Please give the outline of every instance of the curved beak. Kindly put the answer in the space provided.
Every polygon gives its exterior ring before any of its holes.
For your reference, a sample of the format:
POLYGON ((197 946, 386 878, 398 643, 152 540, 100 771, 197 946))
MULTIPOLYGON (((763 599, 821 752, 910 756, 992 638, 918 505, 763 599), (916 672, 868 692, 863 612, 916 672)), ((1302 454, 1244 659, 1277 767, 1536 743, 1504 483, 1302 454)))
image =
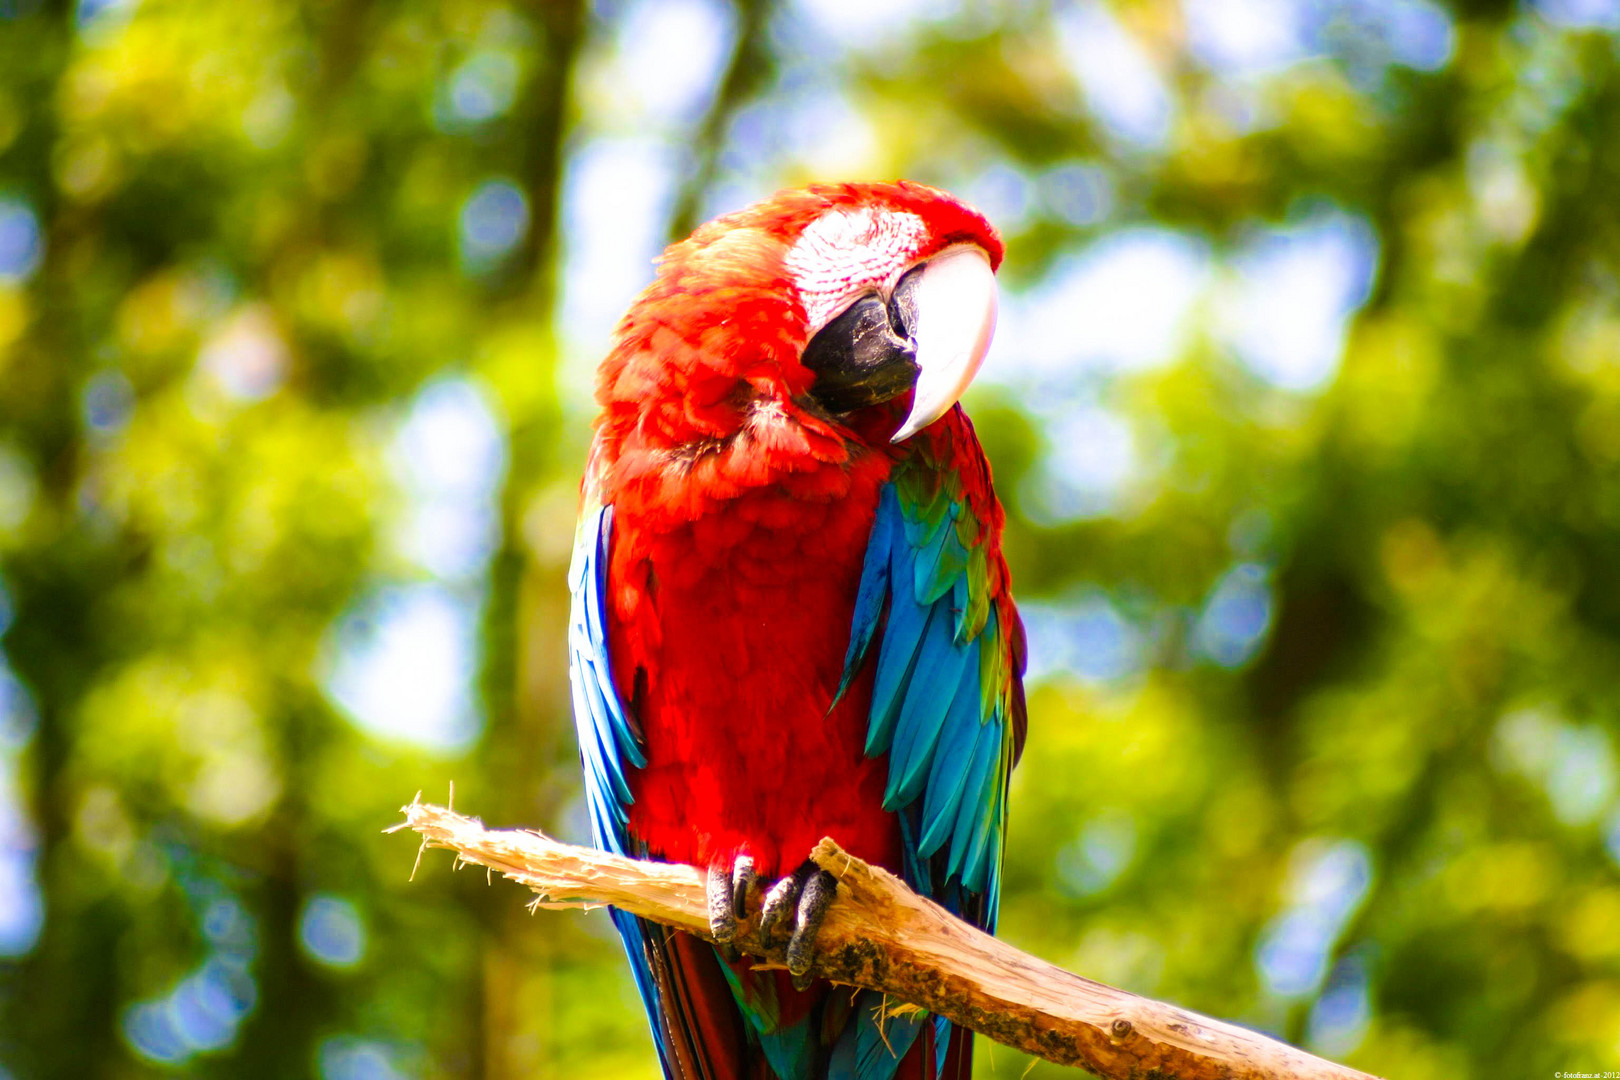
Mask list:
POLYGON ((911 411, 890 442, 903 441, 941 417, 955 404, 979 370, 991 342, 997 315, 997 287, 987 254, 976 245, 966 244, 947 249, 923 265, 912 298, 915 304, 915 361, 919 369, 911 411))

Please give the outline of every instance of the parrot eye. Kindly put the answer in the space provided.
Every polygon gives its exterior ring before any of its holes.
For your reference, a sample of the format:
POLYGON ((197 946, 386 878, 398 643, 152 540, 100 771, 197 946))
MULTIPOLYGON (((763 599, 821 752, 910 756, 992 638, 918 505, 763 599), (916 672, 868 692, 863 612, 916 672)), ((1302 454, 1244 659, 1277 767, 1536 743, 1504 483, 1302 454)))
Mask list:
POLYGON ((920 370, 915 358, 916 307, 913 297, 918 273, 915 269, 902 278, 888 304, 875 293, 861 297, 819 331, 806 347, 800 362, 817 374, 809 394, 832 413, 845 413, 893 399, 914 388, 920 370))
POLYGON ((917 293, 925 267, 917 266, 906 273, 895 286, 889 305, 891 326, 896 335, 914 343, 917 323, 917 293))

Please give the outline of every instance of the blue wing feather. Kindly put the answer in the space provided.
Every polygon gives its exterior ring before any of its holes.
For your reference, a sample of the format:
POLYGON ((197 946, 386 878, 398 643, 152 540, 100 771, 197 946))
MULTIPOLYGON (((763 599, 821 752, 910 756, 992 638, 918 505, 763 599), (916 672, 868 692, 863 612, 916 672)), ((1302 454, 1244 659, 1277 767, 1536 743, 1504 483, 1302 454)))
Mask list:
MULTIPOLYGON (((645 764, 644 750, 612 682, 603 605, 612 516, 611 507, 586 506, 578 529, 569 576, 571 595, 569 641, 569 666, 574 719, 583 766, 585 793, 593 839, 598 848, 620 854, 633 854, 626 827, 632 797, 625 779, 625 763, 638 767, 645 764)), ((609 914, 624 944, 639 995, 646 1006, 653 1037, 663 1060, 669 1053, 660 1024, 652 1020, 659 1010, 658 986, 649 958, 646 926, 635 915, 611 908, 609 914)))
POLYGON ((912 579, 913 591, 919 603, 931 605, 955 582, 949 577, 944 578, 942 587, 940 566, 948 540, 955 539, 950 517, 945 517, 928 533, 926 543, 913 551, 912 579))
MULTIPOLYGON (((605 699, 602 686, 603 675, 587 660, 584 664, 588 677, 583 680, 586 712, 591 721, 594 732, 592 765, 598 769, 597 775, 599 782, 610 788, 611 804, 618 819, 624 821, 624 809, 633 801, 616 748, 613 730, 612 706, 605 699)), ((581 740, 585 740, 585 732, 580 731, 581 740)))
MULTIPOLYGON (((885 629, 878 657, 866 746, 868 757, 888 752, 905 691, 910 687, 914 661, 932 609, 917 602, 909 589, 891 590, 885 629)), ((908 549, 904 544, 895 544, 894 559, 898 564, 906 558, 908 549)), ((910 582, 911 573, 895 574, 891 570, 890 581, 910 582)))
POLYGON ((996 867, 990 866, 990 833, 999 828, 1005 812, 1005 783, 999 780, 1011 753, 997 695, 982 683, 988 667, 979 662, 987 639, 1000 649, 1002 628, 993 612, 978 635, 968 637, 963 615, 972 599, 967 555, 952 524, 962 511, 938 504, 946 488, 916 508, 904 506, 892 482, 882 492, 858 595, 844 677, 846 686, 861 665, 882 621, 866 744, 868 756, 890 755, 884 807, 895 811, 921 800, 921 819, 912 840, 922 860, 943 853, 935 884, 953 877, 973 892, 994 890, 996 867))
POLYGON ((976 741, 972 762, 968 769, 958 812, 952 828, 947 863, 967 887, 972 887, 963 869, 978 819, 985 810, 990 793, 986 785, 999 750, 994 734, 987 726, 976 741))
POLYGON ((895 810, 913 801, 921 794, 943 725, 970 654, 977 657, 977 641, 967 649, 953 647, 953 629, 949 613, 936 608, 932 611, 924 639, 920 642, 912 677, 915 690, 906 694, 902 703, 891 750, 891 763, 884 803, 885 809, 895 810))
MULTIPOLYGON (((992 826, 998 824, 1002 794, 1003 750, 1002 723, 998 716, 986 727, 993 727, 981 745, 981 756, 987 766, 987 770, 981 792, 977 814, 971 820, 971 840, 964 854, 960 871, 964 887, 976 892, 984 890, 989 870, 985 858, 992 826)), ((964 802, 964 811, 970 807, 964 802)))
MULTIPOLYGON (((981 926, 994 927, 1011 748, 1000 685, 986 685, 985 679, 1006 677, 1005 664, 981 663, 993 657, 985 649, 1007 649, 1006 630, 974 588, 986 588, 981 560, 979 582, 969 572, 973 557, 956 526, 966 509, 942 482, 928 496, 909 505, 893 481, 882 491, 859 586, 840 692, 852 682, 878 643, 866 742, 867 756, 889 755, 884 807, 898 815, 903 853, 902 874, 911 886, 981 926), (977 628, 972 611, 981 612, 977 628)), ((923 1017, 882 1019, 885 1047, 876 1011, 862 1012, 833 1051, 831 1075, 844 1080, 887 1080, 926 1022, 936 1023, 935 1072, 942 1070, 952 1037, 949 1023, 923 1017)))
MULTIPOLYGON (((912 512, 902 516, 903 532, 910 547, 917 553, 928 548, 949 520, 948 514, 937 513, 937 505, 943 497, 943 489, 929 503, 911 507, 912 512)), ((894 510, 900 510, 898 491, 891 483, 887 490, 895 494, 894 510)))
POLYGON ((976 672, 970 663, 947 715, 928 781, 922 809, 922 827, 917 842, 919 854, 930 858, 950 837, 962 798, 978 741, 986 736, 986 726, 977 722, 981 699, 976 672))
MULTIPOLYGON (((895 529, 894 516, 880 511, 876 517, 868 545, 857 595, 851 638, 846 654, 843 676, 834 703, 843 696, 866 654, 881 618, 889 586, 889 566, 895 529)), ((888 492, 885 497, 892 498, 892 492, 888 492)))
POLYGON ((645 765, 645 753, 614 687, 607 651, 606 622, 602 604, 612 513, 611 507, 588 508, 580 523, 570 573, 572 592, 570 616, 570 678, 577 738, 582 758, 595 843, 603 849, 628 854, 624 827, 633 798, 626 779, 625 767, 645 765))
POLYGON ((872 991, 861 991, 856 997, 856 1013, 853 1021, 846 1026, 835 1045, 828 1064, 828 1080, 883 1080, 892 1076, 921 1031, 925 1015, 886 1016, 883 1011, 886 1003, 883 995, 872 991))
MULTIPOLYGON (((1006 815, 1002 814, 999 821, 992 830, 990 836, 991 849, 987 859, 987 865, 993 873, 999 877, 1007 825, 1006 815)), ((987 892, 983 927, 987 932, 994 933, 998 924, 1000 891, 998 887, 987 892)), ((1002 784, 1003 792, 1001 797, 1005 800, 1005 789, 1008 781, 1007 774, 1010 770, 1009 766, 1003 775, 1002 784)))

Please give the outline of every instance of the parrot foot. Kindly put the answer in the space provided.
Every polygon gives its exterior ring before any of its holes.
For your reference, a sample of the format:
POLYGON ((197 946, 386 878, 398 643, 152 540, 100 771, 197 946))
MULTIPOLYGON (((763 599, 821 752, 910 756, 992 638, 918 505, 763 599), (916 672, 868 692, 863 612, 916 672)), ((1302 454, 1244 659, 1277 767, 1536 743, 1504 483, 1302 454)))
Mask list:
POLYGON ((737 856, 729 872, 721 866, 710 867, 707 880, 707 898, 711 931, 725 958, 734 961, 739 955, 734 945, 739 919, 745 916, 747 894, 756 881, 755 863, 751 856, 737 856))
POLYGON ((767 893, 762 905, 761 934, 769 939, 780 928, 792 927, 786 953, 787 965, 795 987, 802 990, 812 981, 807 974, 814 954, 815 937, 836 891, 836 879, 807 859, 793 874, 779 880, 767 893))

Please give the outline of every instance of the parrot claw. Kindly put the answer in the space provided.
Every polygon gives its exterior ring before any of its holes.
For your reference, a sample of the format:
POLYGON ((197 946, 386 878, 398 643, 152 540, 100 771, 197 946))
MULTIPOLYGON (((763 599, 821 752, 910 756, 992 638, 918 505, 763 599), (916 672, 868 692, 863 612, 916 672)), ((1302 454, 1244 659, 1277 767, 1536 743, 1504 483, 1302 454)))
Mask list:
POLYGON ((795 989, 806 989, 811 980, 808 975, 815 948, 815 939, 827 910, 836 893, 836 879, 827 871, 817 868, 809 877, 800 895, 797 912, 798 922, 786 951, 787 964, 795 989))
MULTIPOLYGON (((836 879, 808 859, 791 874, 776 881, 764 895, 760 912, 760 935, 767 941, 787 934, 786 963, 795 987, 803 990, 812 980, 808 973, 814 953, 815 937, 836 891, 836 879)), ((706 877, 706 894, 710 928, 719 953, 730 963, 741 957, 735 944, 742 919, 746 918, 748 897, 758 881, 754 860, 747 855, 737 857, 729 870, 723 866, 711 866, 706 877)))
POLYGON ((794 921, 800 896, 807 881, 816 868, 813 863, 807 861, 791 874, 778 880, 768 891, 763 899, 760 923, 761 935, 768 940, 775 935, 778 927, 786 920, 790 924, 794 921))
POLYGON ((737 921, 733 911, 730 875, 723 867, 711 866, 708 872, 706 891, 711 931, 717 943, 728 946, 736 939, 737 921))
POLYGON ((747 897, 756 880, 755 864, 751 857, 743 855, 736 858, 730 871, 717 865, 709 869, 706 890, 711 932, 724 957, 734 962, 740 955, 734 945, 740 919, 746 915, 747 897))
POLYGON ((786 951, 787 966, 796 988, 803 989, 812 981, 808 975, 814 952, 815 939, 826 912, 836 892, 836 879, 807 859, 793 874, 779 880, 767 893, 762 906, 761 934, 768 939, 781 929, 792 928, 786 951))
POLYGON ((735 918, 740 919, 745 918, 748 893, 755 885, 757 878, 753 857, 742 855, 735 860, 732 876, 732 912, 735 918))

